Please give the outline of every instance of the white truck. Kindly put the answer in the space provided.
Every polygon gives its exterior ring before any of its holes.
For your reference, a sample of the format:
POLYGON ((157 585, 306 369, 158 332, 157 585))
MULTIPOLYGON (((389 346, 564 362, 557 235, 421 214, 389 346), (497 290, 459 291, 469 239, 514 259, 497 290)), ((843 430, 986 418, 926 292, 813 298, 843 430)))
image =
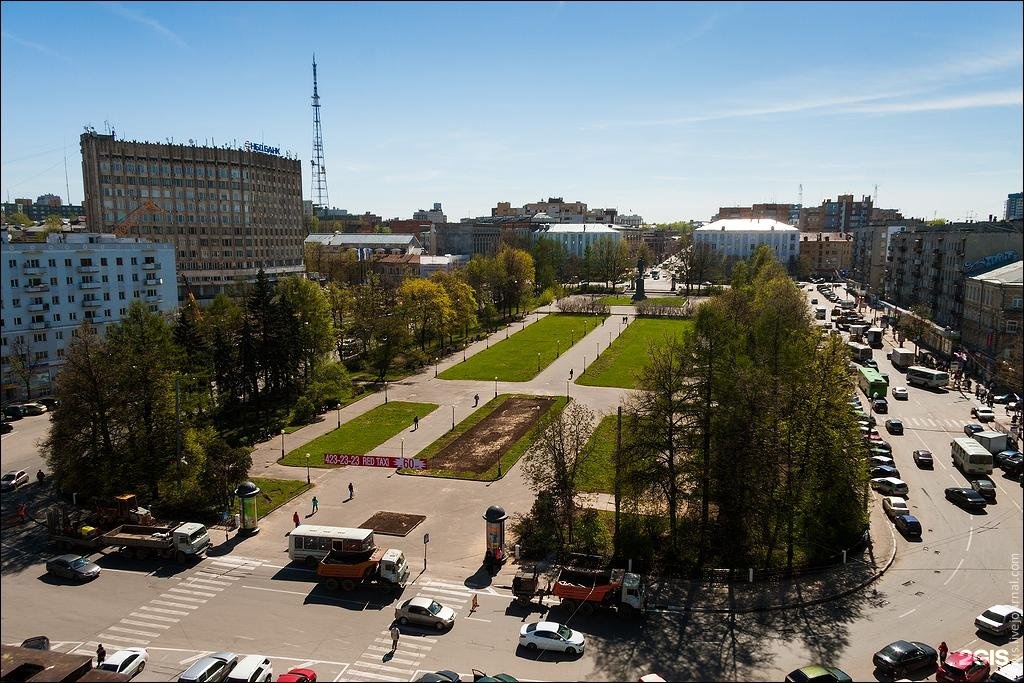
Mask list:
POLYGON ((915 356, 914 352, 908 349, 898 348, 894 348, 891 352, 890 359, 893 366, 899 369, 904 369, 913 365, 914 364, 915 356))
POLYGON ((882 348, 883 344, 882 340, 883 334, 883 329, 876 327, 871 327, 865 333, 868 345, 873 348, 882 348))
POLYGON ((987 430, 973 434, 973 439, 983 446, 992 454, 996 454, 1007 449, 1007 434, 992 430, 987 430))

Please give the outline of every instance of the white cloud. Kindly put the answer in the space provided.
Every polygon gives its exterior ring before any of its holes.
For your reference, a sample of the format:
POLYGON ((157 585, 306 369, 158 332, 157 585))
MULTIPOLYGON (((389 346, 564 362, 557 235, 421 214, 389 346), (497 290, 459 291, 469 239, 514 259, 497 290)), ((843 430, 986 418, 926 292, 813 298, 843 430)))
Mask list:
POLYGON ((978 93, 934 99, 902 102, 880 103, 873 103, 848 107, 843 111, 861 113, 878 113, 876 114, 951 110, 1003 106, 1021 106, 1024 102, 1024 93, 1019 90, 1014 91, 999 91, 978 93))
POLYGON ((158 21, 147 16, 137 10, 125 6, 118 2, 97 2, 99 6, 103 7, 112 13, 128 20, 138 23, 155 31, 181 47, 187 48, 188 46, 183 39, 158 21))
POLYGON ((5 31, 0 34, 4 40, 8 40, 16 43, 20 45, 66 62, 71 63, 71 59, 65 55, 59 53, 44 45, 30 41, 24 40, 5 31))

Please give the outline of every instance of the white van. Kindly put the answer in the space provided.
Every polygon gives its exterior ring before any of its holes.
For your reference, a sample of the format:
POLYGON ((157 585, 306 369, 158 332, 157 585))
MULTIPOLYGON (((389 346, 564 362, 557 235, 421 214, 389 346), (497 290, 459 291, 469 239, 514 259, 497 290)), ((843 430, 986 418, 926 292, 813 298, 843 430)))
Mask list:
POLYGON ((229 683, 260 683, 273 681, 273 671, 271 661, 267 657, 260 655, 247 655, 241 659, 225 680, 229 683))

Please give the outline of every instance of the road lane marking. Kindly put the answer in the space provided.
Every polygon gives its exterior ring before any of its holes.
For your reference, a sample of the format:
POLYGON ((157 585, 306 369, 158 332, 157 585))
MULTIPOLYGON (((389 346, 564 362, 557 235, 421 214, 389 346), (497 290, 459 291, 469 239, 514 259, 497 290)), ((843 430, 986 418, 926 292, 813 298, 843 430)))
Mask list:
POLYGON ((208 591, 222 592, 225 588, 221 587, 203 584, 195 584, 190 581, 182 583, 182 585, 187 587, 192 588, 202 589, 208 591))
POLYGON ((911 614, 916 611, 917 608, 914 608, 903 614, 899 615, 898 619, 899 618, 903 619, 902 618, 907 616, 911 614))
POLYGON ((156 615, 133 612, 128 616, 131 616, 153 620, 172 622, 176 623, 181 621, 180 619, 168 617, 158 616, 156 615))
POLYGON ((108 641, 117 643, 126 642, 141 645, 147 645, 151 640, 136 639, 123 636, 119 634, 118 635, 114 635, 107 633, 101 633, 98 637, 104 639, 104 642, 108 641))
POLYGON ((179 665, 188 665, 196 661, 213 651, 209 651, 207 652, 203 652, 199 654, 189 657, 178 662, 179 665))
POLYGON ((965 548, 965 553, 969 553, 971 545, 973 539, 973 535, 974 531, 973 526, 970 526, 969 532, 966 549, 965 548))
POLYGON ((492 622, 490 621, 492 620, 473 617, 466 616, 468 617, 464 617, 464 619, 483 622, 490 623, 492 622))
POLYGON ((201 591, 189 590, 181 588, 169 588, 168 591, 171 592, 202 596, 208 598, 216 597, 218 595, 215 593, 210 593, 201 591))
POLYGON ((357 662, 352 665, 360 668, 359 674, 363 674, 362 668, 368 667, 374 670, 385 672, 399 673, 409 675, 413 674, 413 670, 387 666, 387 665, 370 662, 357 662))
POLYGON ((127 633, 137 635, 154 637, 158 637, 162 634, 155 632, 150 632, 116 626, 111 626, 106 629, 109 631, 116 631, 119 633, 127 633))
MULTIPOLYGON (((362 681, 367 679, 365 678, 370 678, 383 681, 392 681, 395 679, 391 676, 387 676, 368 672, 349 670, 345 672, 358 675, 358 678, 338 678, 337 681, 362 681)), ((413 674, 412 669, 404 673, 413 674)))
POLYGON ((155 604, 168 606, 175 607, 180 607, 190 609, 196 609, 200 606, 194 605, 171 602, 159 600, 151 600, 150 603, 155 604))
POLYGON ((145 606, 140 607, 141 610, 152 611, 165 614, 188 615, 190 614, 190 612, 186 612, 145 606))
POLYGON ((173 594, 161 594, 160 597, 176 600, 182 600, 188 602, 193 602, 203 604, 209 601, 205 599, 184 596, 173 594))
POLYGON ((144 622, 137 621, 126 619, 121 619, 119 623, 146 627, 151 628, 169 629, 171 626, 167 624, 159 624, 144 622))
POLYGON ((963 564, 964 560, 962 557, 957 566, 954 570, 942 585, 944 586, 948 584, 953 578, 958 571, 962 564, 963 564))
MULTIPOLYGON (((247 589, 267 591, 268 592, 274 592, 297 595, 308 595, 308 591, 292 591, 279 589, 275 589, 243 585, 242 587, 247 589)), ((348 602, 354 602, 353 600, 348 602)))

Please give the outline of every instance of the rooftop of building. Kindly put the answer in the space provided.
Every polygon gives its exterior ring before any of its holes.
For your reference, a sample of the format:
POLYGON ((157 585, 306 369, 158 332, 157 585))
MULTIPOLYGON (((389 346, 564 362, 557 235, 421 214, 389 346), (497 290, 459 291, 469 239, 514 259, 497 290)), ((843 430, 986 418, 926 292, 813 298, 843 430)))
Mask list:
POLYGON ((614 234, 620 232, 619 228, 610 224, 598 223, 559 223, 555 224, 549 224, 542 228, 546 233, 599 233, 614 234))
POLYGON ((336 232, 332 233, 312 233, 306 237, 305 242, 318 242, 327 246, 356 245, 368 247, 396 245, 414 245, 418 243, 414 235, 406 233, 345 233, 336 232))
POLYGON ((742 232, 776 232, 799 233, 798 228, 772 219, 764 218, 754 218, 750 219, 720 219, 698 228, 694 232, 704 233, 725 231, 742 232))
POLYGON ((1024 284, 1024 260, 1017 261, 1000 267, 981 275, 973 276, 969 279, 990 283, 997 284, 1019 285, 1024 284))

